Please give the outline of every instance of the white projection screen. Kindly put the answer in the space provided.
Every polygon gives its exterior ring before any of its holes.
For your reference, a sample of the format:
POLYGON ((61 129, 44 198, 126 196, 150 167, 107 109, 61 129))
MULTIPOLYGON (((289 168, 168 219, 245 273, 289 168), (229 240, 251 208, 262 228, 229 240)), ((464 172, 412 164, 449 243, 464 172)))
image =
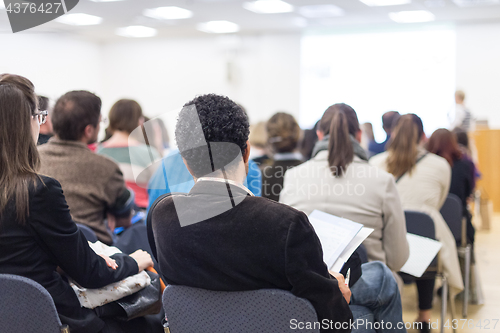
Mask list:
POLYGON ((415 113, 423 119, 426 133, 431 134, 435 129, 448 126, 447 114, 454 106, 454 101, 456 62, 455 32, 453 27, 432 28, 401 31, 361 32, 338 34, 311 34, 303 36, 301 48, 301 98, 300 123, 303 128, 311 128, 329 105, 342 102, 351 105, 357 112, 360 123, 369 122, 373 124, 376 140, 381 141, 386 137, 381 127, 381 117, 384 112, 394 110, 404 113, 415 113))

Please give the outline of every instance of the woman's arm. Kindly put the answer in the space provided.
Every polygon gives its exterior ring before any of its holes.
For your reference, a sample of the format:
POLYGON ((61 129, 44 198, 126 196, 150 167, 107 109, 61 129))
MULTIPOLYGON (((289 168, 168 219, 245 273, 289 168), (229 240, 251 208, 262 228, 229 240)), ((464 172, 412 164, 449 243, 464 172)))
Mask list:
POLYGON ((30 211, 29 222, 39 238, 39 244, 53 259, 56 265, 60 266, 66 273, 81 285, 88 288, 98 288, 123 279, 128 276, 138 273, 139 269, 137 262, 129 256, 122 254, 112 256, 118 266, 115 270, 109 267, 104 259, 99 256, 90 248, 86 239, 73 221, 60 184, 54 179, 43 177, 45 185, 39 184, 30 203, 30 211))

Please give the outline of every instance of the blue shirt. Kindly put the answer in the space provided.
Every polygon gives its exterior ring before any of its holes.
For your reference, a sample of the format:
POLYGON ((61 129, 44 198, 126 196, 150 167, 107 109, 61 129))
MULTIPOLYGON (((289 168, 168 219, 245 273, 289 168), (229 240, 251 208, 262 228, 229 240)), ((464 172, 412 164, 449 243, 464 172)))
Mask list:
POLYGON ((386 146, 390 138, 390 137, 388 134, 385 141, 381 143, 377 143, 376 141, 371 141, 369 144, 368 148, 370 155, 370 157, 384 152, 386 151, 386 146))
MULTIPOLYGON (((148 210, 157 198, 164 194, 175 192, 188 193, 195 184, 193 178, 186 167, 178 150, 173 150, 162 160, 160 165, 148 183, 148 193, 149 197, 148 210)), ((261 172, 257 164, 253 161, 249 159, 249 169, 247 177, 244 184, 255 196, 261 196, 262 177, 261 172)))

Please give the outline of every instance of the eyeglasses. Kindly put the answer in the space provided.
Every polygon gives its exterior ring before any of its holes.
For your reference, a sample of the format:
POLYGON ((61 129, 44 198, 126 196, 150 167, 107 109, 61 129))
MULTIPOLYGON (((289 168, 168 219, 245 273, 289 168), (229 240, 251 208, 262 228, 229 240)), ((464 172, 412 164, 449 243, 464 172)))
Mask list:
POLYGON ((33 118, 37 117, 37 118, 39 125, 41 125, 45 123, 47 119, 48 113, 48 111, 37 111, 33 116, 33 118))

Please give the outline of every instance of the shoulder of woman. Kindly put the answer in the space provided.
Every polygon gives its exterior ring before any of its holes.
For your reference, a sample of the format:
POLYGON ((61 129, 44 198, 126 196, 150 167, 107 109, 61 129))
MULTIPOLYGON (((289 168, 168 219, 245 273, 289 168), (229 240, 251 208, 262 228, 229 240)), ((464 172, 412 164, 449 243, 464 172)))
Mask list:
POLYGON ((388 152, 385 152, 375 155, 369 159, 369 164, 380 168, 385 169, 386 159, 387 161, 388 156, 388 152))
POLYGON ((446 159, 442 157, 432 153, 428 153, 426 157, 427 158, 429 163, 431 163, 436 167, 447 169, 451 169, 451 167, 446 159))

